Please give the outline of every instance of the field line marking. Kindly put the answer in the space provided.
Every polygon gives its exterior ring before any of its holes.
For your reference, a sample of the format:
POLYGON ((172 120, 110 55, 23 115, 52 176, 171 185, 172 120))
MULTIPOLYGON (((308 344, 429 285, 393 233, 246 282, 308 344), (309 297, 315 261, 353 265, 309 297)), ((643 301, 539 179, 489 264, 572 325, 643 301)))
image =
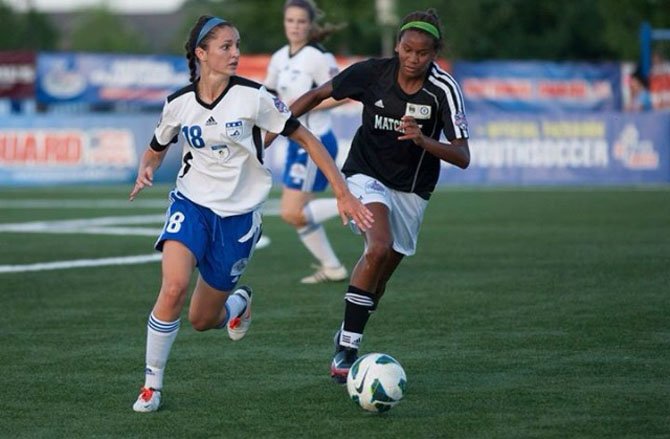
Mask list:
POLYGON ((155 262, 161 259, 161 253, 151 253, 153 254, 121 257, 115 257, 95 259, 87 259, 28 264, 20 265, 0 265, 0 273, 11 273, 52 270, 87 267, 92 267, 116 265, 128 265, 155 262))
POLYGON ((51 232, 58 233, 62 231, 67 233, 89 227, 142 224, 153 223, 163 223, 166 217, 162 214, 155 214, 153 215, 121 216, 88 218, 64 220, 38 221, 0 224, 0 232, 51 232))
POLYGON ((2 199, 0 202, 0 208, 31 209, 55 209, 59 208, 66 209, 121 209, 144 208, 156 208, 165 209, 168 205, 167 199, 143 200, 135 200, 131 202, 127 200, 104 200, 82 199, 57 200, 47 199, 32 199, 18 200, 2 199))
MULTIPOLYGON (((0 199, 0 208, 25 209, 121 209, 156 208, 165 211, 170 203, 167 199, 155 199, 135 200, 131 202, 127 200, 118 200, 70 199, 64 200, 42 199, 27 199, 23 200, 9 199, 0 199)), ((270 216, 275 216, 279 214, 279 210, 280 200, 275 198, 267 200, 263 208, 263 214, 270 216)))

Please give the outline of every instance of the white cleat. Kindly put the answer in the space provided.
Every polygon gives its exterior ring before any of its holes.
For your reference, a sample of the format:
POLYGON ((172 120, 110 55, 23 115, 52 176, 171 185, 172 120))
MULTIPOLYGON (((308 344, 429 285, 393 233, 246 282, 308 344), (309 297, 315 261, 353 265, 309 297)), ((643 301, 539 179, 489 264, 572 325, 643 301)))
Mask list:
POLYGON ((139 395, 137 400, 132 407, 135 412, 154 412, 158 410, 161 404, 161 391, 153 388, 142 387, 139 395))
POLYGON ((336 282, 343 281, 347 279, 348 273, 346 268, 342 265, 338 267, 331 268, 323 266, 317 266, 318 268, 316 272, 309 276, 303 278, 301 281, 302 284, 315 284, 327 282, 336 282))
POLYGON ((246 309, 241 315, 230 319, 227 325, 227 328, 229 336, 232 340, 237 341, 243 338, 246 334, 249 328, 251 321, 252 288, 246 286, 241 286, 232 294, 236 294, 242 297, 246 302, 246 309))

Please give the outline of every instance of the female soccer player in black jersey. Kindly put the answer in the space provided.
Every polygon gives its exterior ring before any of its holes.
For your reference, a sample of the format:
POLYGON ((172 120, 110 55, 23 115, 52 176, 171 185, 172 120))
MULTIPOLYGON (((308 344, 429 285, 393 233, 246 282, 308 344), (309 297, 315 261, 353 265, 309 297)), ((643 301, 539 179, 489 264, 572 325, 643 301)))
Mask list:
POLYGON ((349 154, 343 168, 350 190, 374 213, 375 223, 364 233, 365 250, 353 270, 345 299, 344 321, 335 338, 336 350, 331 366, 331 376, 338 382, 344 382, 349 368, 356 359, 365 326, 370 315, 376 308, 390 278, 404 256, 414 255, 425 208, 438 180, 441 160, 465 169, 470 163, 467 122, 460 88, 454 79, 434 62, 443 44, 440 22, 434 10, 412 12, 404 18, 400 27, 394 57, 383 59, 372 59, 354 64, 323 85, 306 93, 291 105, 292 114, 297 118, 329 97, 337 99, 349 98, 363 103, 362 124, 355 134, 349 154), (439 141, 442 132, 448 142, 439 141))

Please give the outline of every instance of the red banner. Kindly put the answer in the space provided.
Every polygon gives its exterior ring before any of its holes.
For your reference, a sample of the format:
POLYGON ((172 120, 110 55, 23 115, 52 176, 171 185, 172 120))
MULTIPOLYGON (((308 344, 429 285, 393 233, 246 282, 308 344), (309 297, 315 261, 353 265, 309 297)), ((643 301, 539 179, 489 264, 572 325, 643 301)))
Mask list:
POLYGON ((36 69, 35 64, 36 56, 34 52, 28 52, 10 51, 4 52, 0 51, 0 98, 22 99, 34 97, 35 91, 35 85, 36 69))

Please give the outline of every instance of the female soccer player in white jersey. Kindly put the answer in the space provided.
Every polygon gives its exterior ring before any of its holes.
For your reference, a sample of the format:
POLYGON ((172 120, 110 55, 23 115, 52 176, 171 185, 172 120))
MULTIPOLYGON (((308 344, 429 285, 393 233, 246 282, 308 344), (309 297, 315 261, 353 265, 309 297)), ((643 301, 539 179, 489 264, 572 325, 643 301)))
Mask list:
MULTIPOLYGON (((297 142, 289 140, 283 178, 283 189, 281 201, 281 215, 284 221, 295 227, 301 241, 318 262, 317 272, 302 279, 301 283, 310 284, 332 281, 344 281, 348 274, 333 250, 321 223, 337 215, 336 199, 330 198, 315 198, 315 193, 322 192, 327 188, 327 180, 303 148, 297 142)), ((275 92, 284 102, 290 103, 309 90, 326 82, 339 72, 333 55, 326 52, 319 42, 333 31, 335 27, 321 27, 316 24, 318 12, 315 5, 309 0, 287 0, 284 6, 284 29, 288 43, 272 55, 264 84, 271 92, 275 92)), ((319 138, 333 158, 337 157, 338 145, 331 128, 331 118, 328 109, 339 104, 331 99, 298 120, 319 138)))
POLYGON ((354 64, 323 85, 308 92, 291 105, 292 112, 297 118, 330 96, 336 99, 350 98, 363 103, 362 125, 358 130, 343 168, 350 190, 363 201, 374 214, 375 224, 364 233, 365 247, 361 258, 353 269, 345 300, 344 320, 336 336, 336 350, 331 366, 331 376, 338 382, 344 382, 349 368, 355 359, 369 315, 376 309, 391 276, 403 258, 414 254, 425 208, 438 180, 441 160, 465 169, 470 164, 468 129, 460 87, 453 78, 434 62, 443 44, 439 20, 434 10, 412 12, 404 18, 400 27, 394 57, 385 59, 373 59, 354 64), (440 142, 441 131, 449 142, 440 142))
POLYGON ((196 23, 185 46, 191 74, 191 83, 168 97, 152 140, 141 160, 135 185, 130 194, 131 201, 145 186, 151 186, 155 170, 160 166, 169 145, 176 142, 180 132, 184 137, 183 162, 170 201, 163 230, 155 246, 162 251, 162 282, 159 294, 148 321, 146 352, 145 383, 133 407, 137 412, 151 412, 159 409, 165 365, 180 326, 180 314, 187 296, 187 290, 192 273, 197 265, 199 274, 191 299, 188 317, 191 324, 197 331, 226 327, 231 340, 240 340, 250 325, 252 290, 247 286, 234 289, 246 267, 261 232, 260 206, 267 199, 271 184, 270 172, 263 164, 264 153, 263 136, 266 132, 281 133, 301 144, 324 172, 334 189, 343 223, 349 218, 365 225, 371 225, 371 212, 349 192, 335 164, 319 141, 293 117, 280 99, 270 94, 262 85, 235 75, 239 60, 239 33, 232 24, 216 17, 202 16, 196 23))

